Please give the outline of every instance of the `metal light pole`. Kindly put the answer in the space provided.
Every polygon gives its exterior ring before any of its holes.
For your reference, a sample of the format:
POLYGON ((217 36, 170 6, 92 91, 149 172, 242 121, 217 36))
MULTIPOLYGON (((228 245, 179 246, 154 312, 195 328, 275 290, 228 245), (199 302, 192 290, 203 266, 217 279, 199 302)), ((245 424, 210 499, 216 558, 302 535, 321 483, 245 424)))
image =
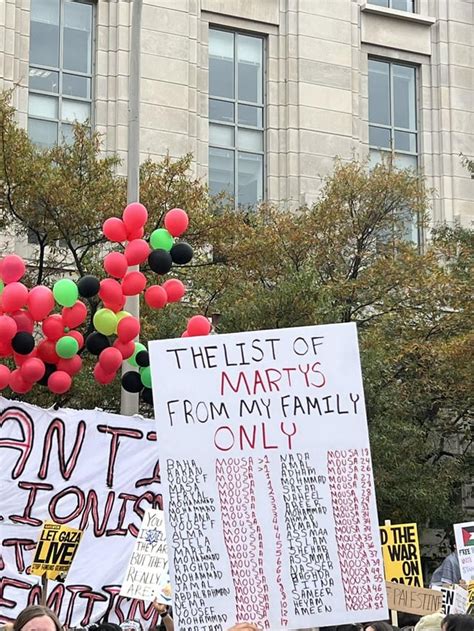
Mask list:
MULTIPOLYGON (((140 137, 140 75, 141 29, 141 21, 143 0, 132 0, 132 13, 129 66, 129 100, 127 172, 127 203, 138 202, 139 198, 140 137)), ((128 392, 121 388, 121 414, 132 415, 138 412, 139 399, 138 394, 128 392)), ((139 319, 139 296, 129 296, 126 302, 125 309, 133 316, 139 319)), ((122 374, 132 368, 124 363, 122 367, 122 374)), ((138 269, 138 266, 128 270, 138 269)))

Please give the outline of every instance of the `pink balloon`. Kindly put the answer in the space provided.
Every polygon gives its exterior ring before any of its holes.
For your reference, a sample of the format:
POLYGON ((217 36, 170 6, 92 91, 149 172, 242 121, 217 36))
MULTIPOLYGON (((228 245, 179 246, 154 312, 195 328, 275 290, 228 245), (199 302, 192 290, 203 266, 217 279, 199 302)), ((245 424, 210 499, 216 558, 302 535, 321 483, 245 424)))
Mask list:
POLYGON ((19 282, 11 282, 10 284, 6 285, 2 293, 2 306, 5 312, 11 312, 18 310, 25 306, 28 298, 28 290, 25 285, 19 282))
POLYGON ((64 335, 64 325, 63 320, 61 315, 57 314, 54 314, 49 316, 43 321, 42 325, 42 329, 44 334, 49 340, 54 342, 64 335))
POLYGON ((81 332, 80 332, 76 330, 72 330, 68 332, 68 336, 73 338, 78 342, 79 348, 80 350, 84 345, 84 337, 81 332))
POLYGON ((17 322, 11 317, 7 315, 0 315, 0 338, 2 341, 10 341, 14 337, 18 330, 17 322))
POLYGON ((24 310, 20 310, 11 314, 11 316, 15 321, 17 325, 18 332, 27 332, 32 334, 34 329, 34 321, 33 317, 30 312, 24 310))
POLYGON ((189 223, 189 218, 186 212, 179 208, 174 208, 167 212, 164 219, 164 224, 169 233, 174 237, 178 237, 184 233, 188 227, 189 223))
POLYGON ((168 300, 168 296, 166 290, 162 286, 156 285, 148 287, 145 293, 145 301, 148 306, 154 309, 158 309, 163 308, 167 304, 168 300))
POLYGON ((12 391, 16 393, 23 394, 27 393, 31 388, 33 384, 26 382, 21 373, 20 369, 17 368, 10 373, 9 385, 12 391))
POLYGON ((4 365, 0 365, 0 390, 2 390, 8 386, 9 385, 10 377, 10 371, 8 367, 4 365))
POLYGON ((127 205, 123 212, 123 221, 128 231, 129 230, 134 230, 140 228, 144 226, 148 218, 148 214, 147 210, 145 206, 138 202, 134 202, 127 205))
POLYGON ((196 315, 191 318, 188 322, 187 329, 188 334, 192 337, 197 336, 204 336, 209 334, 211 330, 211 324, 208 319, 204 316, 200 315, 196 315))
POLYGON ((185 338, 190 336, 189 335, 188 331, 184 331, 181 335, 181 338, 185 338))
POLYGON ((55 299, 52 290, 45 286, 39 285, 31 289, 28 296, 27 305, 29 311, 34 320, 39 322, 45 319, 53 309, 55 305, 55 299))
POLYGON ((127 260, 123 254, 119 252, 111 252, 105 256, 104 261, 104 268, 106 272, 110 276, 120 279, 124 277, 127 272, 128 268, 128 264, 127 260))
POLYGON ((57 370, 63 371, 72 376, 76 374, 81 371, 82 365, 82 358, 77 354, 70 358, 61 358, 57 363, 57 370))
POLYGON ((22 364, 20 372, 25 381, 29 383, 34 383, 40 380, 44 376, 45 372, 45 365, 43 361, 39 358, 33 357, 34 358, 29 358, 22 364))
POLYGON ((112 382, 115 378, 116 374, 114 373, 106 373, 102 367, 98 362, 94 368, 93 374, 97 382, 102 385, 106 385, 112 382))
POLYGON ((13 254, 12 255, 8 255, 3 259, 1 267, 1 277, 5 283, 10 283, 18 281, 22 278, 25 273, 26 269, 25 263, 21 257, 17 255, 13 254))
POLYGON ((122 282, 122 290, 124 295, 129 296, 137 295, 141 293, 145 288, 146 284, 146 278, 143 273, 136 271, 132 271, 127 274, 124 278, 122 282))
POLYGON ((129 242, 125 248, 125 257, 129 265, 140 265, 146 261, 150 252, 150 246, 145 240, 141 239, 136 239, 129 242))
POLYGON ((133 341, 128 342, 124 343, 117 338, 113 344, 114 348, 118 349, 121 354, 123 359, 127 359, 132 356, 135 351, 135 345, 133 341))
POLYGON ((168 302, 177 302, 181 300, 185 294, 186 290, 184 284, 180 280, 176 279, 170 279, 165 281, 162 286, 165 290, 168 298, 168 302))
POLYGON ((47 384, 50 391, 55 394, 62 394, 68 391, 72 384, 72 379, 70 375, 64 371, 57 370, 49 376, 47 384))
POLYGON ((115 373, 120 367, 123 361, 122 353, 116 348, 112 347, 108 347, 101 352, 99 356, 99 364, 100 366, 106 374, 115 373))
POLYGON ((82 324, 85 320, 87 316, 87 307, 82 301, 78 300, 72 307, 64 307, 62 310, 62 317, 64 326, 70 329, 76 328, 82 324))
POLYGON ((121 284, 116 280, 111 278, 107 278, 100 281, 99 298, 104 302, 115 304, 120 304, 123 299, 123 293, 121 284))
POLYGON ((104 222, 103 227, 103 232, 106 237, 109 241, 116 242, 124 242, 127 238, 127 231, 125 226, 122 220, 115 217, 111 217, 104 222))
POLYGON ((127 233, 127 237, 128 241, 132 241, 134 240, 143 238, 145 232, 143 227, 141 227, 134 230, 128 230, 127 233))
POLYGON ((117 326, 117 334, 118 338, 122 343, 126 343, 135 339, 138 335, 140 331, 140 322, 134 317, 130 316, 126 316, 120 320, 117 326))

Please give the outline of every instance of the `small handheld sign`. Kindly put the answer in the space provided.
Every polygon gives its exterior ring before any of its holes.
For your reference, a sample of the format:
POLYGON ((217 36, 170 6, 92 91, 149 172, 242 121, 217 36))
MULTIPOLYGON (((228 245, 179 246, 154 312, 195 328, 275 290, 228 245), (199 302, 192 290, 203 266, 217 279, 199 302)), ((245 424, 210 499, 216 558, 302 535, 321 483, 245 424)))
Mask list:
POLYGON ((57 524, 51 521, 45 521, 35 551, 34 558, 31 567, 31 574, 41 576, 55 581, 64 582, 72 563, 83 534, 81 530, 62 525, 57 524))

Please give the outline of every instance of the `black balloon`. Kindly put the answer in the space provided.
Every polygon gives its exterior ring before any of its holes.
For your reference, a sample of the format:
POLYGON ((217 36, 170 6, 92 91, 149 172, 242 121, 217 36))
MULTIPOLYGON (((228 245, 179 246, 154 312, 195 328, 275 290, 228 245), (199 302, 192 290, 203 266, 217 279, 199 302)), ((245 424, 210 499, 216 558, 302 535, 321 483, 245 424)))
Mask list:
POLYGON ((97 295, 100 288, 100 284, 99 280, 95 276, 87 275, 82 277, 77 281, 77 285, 80 296, 86 298, 90 298, 97 295))
POLYGON ((153 405, 153 398, 152 389, 144 387, 142 394, 142 398, 143 402, 149 405, 153 405))
POLYGON ((13 338, 11 344, 14 351, 19 354, 26 355, 32 352, 35 346, 35 341, 33 336, 29 333, 23 331, 17 333, 13 338))
POLYGON ((151 270, 158 274, 163 275, 168 273, 171 269, 173 261, 171 255, 168 251, 161 249, 156 249, 151 252, 148 258, 148 262, 150 266, 151 270))
POLYGON ((193 256, 193 250, 191 246, 183 241, 179 242, 172 246, 170 253, 172 259, 175 264, 180 265, 184 265, 188 263, 192 260, 193 256))
POLYGON ((56 371, 56 366, 53 364, 45 363, 45 373, 43 377, 37 382, 40 385, 47 386, 47 384, 49 377, 52 373, 56 371))
POLYGON ((126 391, 132 393, 137 393, 142 391, 143 387, 139 373, 133 371, 129 371, 123 375, 121 380, 122 386, 126 391))
POLYGON ((143 350, 139 352, 138 352, 135 358, 136 359, 136 363, 141 367, 148 367, 150 364, 148 351, 143 350))
POLYGON ((88 351, 92 354, 97 356, 106 348, 110 347, 110 342, 106 335, 96 332, 92 332, 94 333, 89 334, 86 340, 85 344, 88 351))

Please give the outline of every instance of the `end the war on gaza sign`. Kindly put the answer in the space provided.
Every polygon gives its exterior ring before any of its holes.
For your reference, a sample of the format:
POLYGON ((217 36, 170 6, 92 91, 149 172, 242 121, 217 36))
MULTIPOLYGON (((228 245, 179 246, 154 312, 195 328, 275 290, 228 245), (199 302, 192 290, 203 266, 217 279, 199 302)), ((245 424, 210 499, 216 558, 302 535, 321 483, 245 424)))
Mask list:
POLYGON ((302 628, 386 618, 387 608, 366 416, 355 324, 343 324, 152 342, 150 346, 156 419, 166 515, 166 527, 177 630, 223 631, 236 622, 249 621, 266 628, 302 628))

